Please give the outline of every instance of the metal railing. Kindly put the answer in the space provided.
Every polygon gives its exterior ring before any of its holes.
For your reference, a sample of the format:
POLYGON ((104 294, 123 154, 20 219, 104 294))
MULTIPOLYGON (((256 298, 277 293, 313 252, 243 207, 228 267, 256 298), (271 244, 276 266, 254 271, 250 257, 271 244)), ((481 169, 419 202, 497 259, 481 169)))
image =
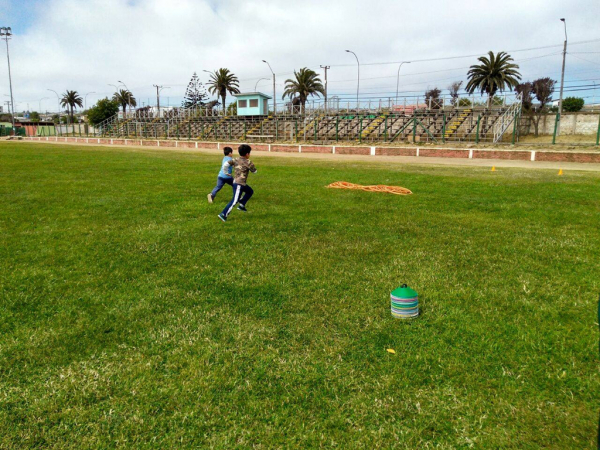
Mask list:
POLYGON ((493 127, 493 142, 496 143, 501 139, 505 132, 513 121, 515 121, 517 117, 520 113, 522 104, 520 94, 519 93, 516 98, 519 100, 509 106, 509 107, 498 119, 495 123, 493 127))

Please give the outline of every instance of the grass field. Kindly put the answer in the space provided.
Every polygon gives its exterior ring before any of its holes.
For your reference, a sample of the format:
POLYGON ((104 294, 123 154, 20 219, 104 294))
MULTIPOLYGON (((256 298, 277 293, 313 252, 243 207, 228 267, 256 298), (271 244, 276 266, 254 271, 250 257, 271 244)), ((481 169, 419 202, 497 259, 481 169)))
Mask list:
POLYGON ((221 157, 216 155, 2 142, 0 154, 0 448, 86 449, 111 448, 516 448, 595 448, 599 403, 597 298, 600 290, 600 174, 516 169, 463 168, 281 158, 252 155, 259 172, 249 180, 257 193, 248 205, 249 215, 234 211, 225 225, 216 217, 231 195, 227 186, 210 206, 205 199, 215 180, 221 157), (406 323, 390 317, 389 292, 404 281, 419 292, 422 316, 406 323), (324 189, 325 184, 341 180, 365 184, 391 184, 410 188, 415 195, 403 196, 324 189))

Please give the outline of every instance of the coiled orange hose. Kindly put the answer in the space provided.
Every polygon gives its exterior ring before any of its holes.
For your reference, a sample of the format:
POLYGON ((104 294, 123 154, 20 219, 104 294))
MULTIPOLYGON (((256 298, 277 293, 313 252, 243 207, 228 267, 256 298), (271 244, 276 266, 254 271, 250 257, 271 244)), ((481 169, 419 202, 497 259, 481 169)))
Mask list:
POLYGON ((394 194, 399 195, 408 195, 413 193, 410 190, 402 187, 397 186, 377 185, 373 185, 365 186, 348 182, 342 181, 331 183, 331 184, 327 186, 329 188, 362 190, 372 192, 381 192, 394 194))

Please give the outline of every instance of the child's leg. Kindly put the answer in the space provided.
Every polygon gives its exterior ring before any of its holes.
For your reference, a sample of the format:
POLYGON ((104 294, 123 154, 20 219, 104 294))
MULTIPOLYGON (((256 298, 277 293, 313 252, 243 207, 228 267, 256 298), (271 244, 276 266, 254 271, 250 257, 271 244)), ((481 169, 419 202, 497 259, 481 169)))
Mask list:
POLYGON ((221 177, 218 177, 217 179, 217 183, 216 187, 212 190, 211 195, 213 199, 215 198, 217 194, 222 188, 225 183, 227 183, 227 180, 221 177))
POLYGON ((225 217, 227 218, 234 206, 238 203, 240 196, 241 195, 243 186, 233 183, 233 196, 231 200, 226 206, 222 212, 221 214, 225 217))
POLYGON ((248 201, 252 196, 254 192, 252 188, 250 186, 246 185, 243 190, 244 194, 240 201, 240 205, 245 206, 248 201))

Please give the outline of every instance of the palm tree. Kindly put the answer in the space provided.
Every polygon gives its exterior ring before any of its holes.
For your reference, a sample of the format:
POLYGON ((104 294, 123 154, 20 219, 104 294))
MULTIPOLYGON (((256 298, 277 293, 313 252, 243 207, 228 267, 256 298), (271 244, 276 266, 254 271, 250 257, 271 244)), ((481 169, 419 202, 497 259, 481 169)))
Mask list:
POLYGON ((113 100, 120 104, 123 109, 124 117, 126 117, 126 110, 127 106, 133 106, 133 107, 137 106, 136 100, 132 93, 128 90, 121 89, 113 95, 113 100))
POLYGON ((231 94, 236 94, 240 93, 239 88, 239 80, 235 75, 226 68, 220 68, 220 69, 212 73, 208 85, 209 86, 208 90, 211 94, 219 96, 222 101, 223 110, 225 111, 225 102, 228 91, 231 94))
POLYGON ((491 104, 491 100, 499 89, 500 93, 506 89, 511 90, 518 85, 521 78, 518 65, 511 62, 513 58, 505 52, 501 51, 495 55, 492 51, 488 51, 488 56, 482 56, 477 59, 482 63, 478 65, 472 65, 468 73, 468 82, 465 89, 471 94, 477 90, 488 95, 488 108, 491 104))
POLYGON ((298 72, 294 71, 295 79, 287 79, 284 92, 282 98, 283 99, 287 96, 292 100, 297 95, 302 107, 302 112, 304 112, 305 104, 309 96, 317 96, 320 94, 325 95, 324 87, 316 72, 305 67, 300 69, 298 72))
POLYGON ((83 98, 79 95, 77 91, 68 91, 68 90, 64 93, 60 102, 61 106, 70 108, 70 112, 71 122, 75 121, 74 120, 74 109, 76 106, 83 107, 83 98))

